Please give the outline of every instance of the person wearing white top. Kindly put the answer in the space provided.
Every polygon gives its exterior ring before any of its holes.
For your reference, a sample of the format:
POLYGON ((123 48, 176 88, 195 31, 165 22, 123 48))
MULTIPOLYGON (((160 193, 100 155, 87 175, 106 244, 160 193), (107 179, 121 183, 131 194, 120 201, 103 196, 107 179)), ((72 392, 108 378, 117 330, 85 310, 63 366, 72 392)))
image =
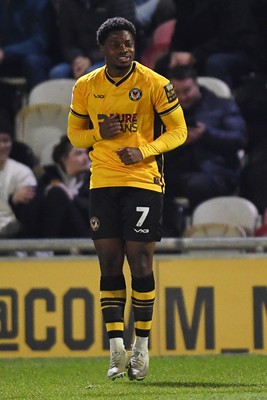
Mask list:
POLYGON ((37 181, 34 174, 31 169, 27 166, 10 158, 9 157, 12 147, 12 129, 8 122, 0 119, 0 238, 18 237, 23 230, 24 222, 30 218, 30 203, 34 198, 36 193, 37 181))

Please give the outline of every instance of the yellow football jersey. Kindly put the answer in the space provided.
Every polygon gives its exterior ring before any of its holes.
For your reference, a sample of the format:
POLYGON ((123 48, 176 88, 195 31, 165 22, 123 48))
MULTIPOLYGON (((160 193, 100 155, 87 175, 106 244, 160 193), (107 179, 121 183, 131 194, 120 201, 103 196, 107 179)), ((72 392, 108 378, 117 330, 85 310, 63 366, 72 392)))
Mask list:
POLYGON ((131 70, 123 77, 115 79, 108 75, 106 67, 99 68, 79 78, 74 86, 68 124, 68 135, 70 140, 75 147, 93 147, 89 154, 92 163, 90 189, 105 187, 130 186, 162 192, 164 188, 162 161, 162 154, 180 145, 186 140, 187 130, 182 110, 180 106, 172 85, 169 80, 137 62, 133 62, 131 70), (106 118, 114 114, 119 114, 122 131, 111 139, 101 139, 99 125, 106 118), (143 155, 143 161, 132 165, 124 165, 115 151, 125 147, 138 147, 143 155))

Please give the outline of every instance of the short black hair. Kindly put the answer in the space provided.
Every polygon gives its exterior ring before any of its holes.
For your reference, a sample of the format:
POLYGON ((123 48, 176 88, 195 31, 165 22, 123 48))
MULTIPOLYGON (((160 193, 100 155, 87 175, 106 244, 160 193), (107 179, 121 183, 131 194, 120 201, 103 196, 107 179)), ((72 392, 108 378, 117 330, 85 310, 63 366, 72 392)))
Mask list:
POLYGON ((69 140, 67 135, 63 135, 60 139, 59 143, 57 143, 54 147, 52 154, 52 158, 55 163, 60 164, 63 169, 64 169, 64 166, 62 162, 62 158, 68 156, 73 146, 69 140))
POLYGON ((197 80, 197 73, 194 67, 190 66, 175 66, 177 67, 170 68, 168 72, 168 77, 169 79, 184 80, 190 78, 194 79, 192 80, 197 80))
POLYGON ((110 32, 114 31, 123 30, 129 31, 135 40, 136 34, 136 29, 134 25, 128 20, 122 17, 113 17, 115 18, 110 18, 105 21, 98 29, 96 33, 96 37, 98 45, 104 45, 105 42, 110 32))

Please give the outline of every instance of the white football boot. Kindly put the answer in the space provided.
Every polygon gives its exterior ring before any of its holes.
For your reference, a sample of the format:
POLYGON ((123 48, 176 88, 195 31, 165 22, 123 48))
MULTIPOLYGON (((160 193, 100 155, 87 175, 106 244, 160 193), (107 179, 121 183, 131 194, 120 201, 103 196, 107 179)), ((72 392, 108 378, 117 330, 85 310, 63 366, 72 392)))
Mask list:
POLYGON ((149 355, 148 351, 140 351, 133 346, 132 351, 132 355, 129 362, 128 367, 128 376, 130 380, 143 380, 147 374, 149 365, 149 355))
POLYGON ((107 375, 109 379, 114 380, 114 379, 124 377, 126 374, 126 369, 128 362, 128 357, 126 349, 122 349, 118 351, 112 351, 110 357, 110 364, 107 375))

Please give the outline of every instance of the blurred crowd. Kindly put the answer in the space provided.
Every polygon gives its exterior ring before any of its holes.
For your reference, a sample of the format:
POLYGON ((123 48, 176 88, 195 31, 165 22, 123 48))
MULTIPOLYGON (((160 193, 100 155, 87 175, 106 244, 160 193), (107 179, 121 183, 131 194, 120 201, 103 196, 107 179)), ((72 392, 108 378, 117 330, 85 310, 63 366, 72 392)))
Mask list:
POLYGON ((147 65, 171 80, 184 111, 189 133, 186 145, 165 155, 165 172, 166 190, 163 229, 164 236, 182 236, 186 219, 198 204, 212 197, 236 194, 251 200, 263 216, 267 208, 267 182, 265 176, 267 169, 267 40, 267 0, 62 0, 1 0, 0 5, 0 238, 44 238, 89 237, 88 215, 90 164, 87 150, 72 148, 65 133, 53 147, 50 164, 41 166, 29 143, 21 143, 16 136, 16 117, 27 101, 27 97, 35 86, 48 80, 68 78, 76 79, 105 63, 96 41, 96 29, 109 17, 122 16, 133 22, 137 26, 136 60, 147 65), (197 82, 200 76, 218 78, 227 84, 231 92, 230 98, 222 98, 197 82), (187 199, 180 202, 176 199, 187 199))

